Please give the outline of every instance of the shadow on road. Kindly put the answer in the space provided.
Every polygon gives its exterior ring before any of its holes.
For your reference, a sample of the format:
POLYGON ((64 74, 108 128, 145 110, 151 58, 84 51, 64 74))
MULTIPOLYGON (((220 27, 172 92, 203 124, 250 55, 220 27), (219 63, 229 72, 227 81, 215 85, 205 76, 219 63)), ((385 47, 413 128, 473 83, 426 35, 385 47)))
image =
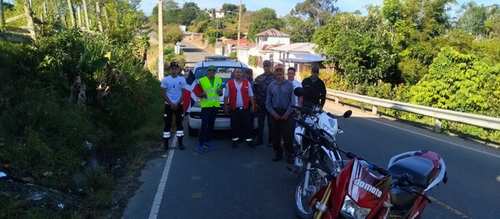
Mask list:
POLYGON ((192 47, 186 47, 188 48, 183 48, 183 52, 191 53, 200 52, 205 52, 201 49, 192 47))

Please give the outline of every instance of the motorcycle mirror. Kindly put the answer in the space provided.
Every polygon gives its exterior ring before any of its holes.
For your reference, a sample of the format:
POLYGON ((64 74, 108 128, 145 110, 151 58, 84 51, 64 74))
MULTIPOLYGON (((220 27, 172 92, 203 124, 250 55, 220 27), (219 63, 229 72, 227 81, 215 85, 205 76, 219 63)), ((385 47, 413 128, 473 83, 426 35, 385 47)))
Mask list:
POLYGON ((0 172, 0 180, 2 178, 6 178, 7 176, 7 174, 5 172, 1 171, 0 172))
POLYGON ((304 91, 302 87, 298 87, 294 89, 294 94, 299 97, 305 96, 304 95, 304 91))
POLYGON ((349 110, 347 111, 343 114, 344 119, 345 118, 347 118, 351 117, 352 113, 352 112, 353 111, 349 110))

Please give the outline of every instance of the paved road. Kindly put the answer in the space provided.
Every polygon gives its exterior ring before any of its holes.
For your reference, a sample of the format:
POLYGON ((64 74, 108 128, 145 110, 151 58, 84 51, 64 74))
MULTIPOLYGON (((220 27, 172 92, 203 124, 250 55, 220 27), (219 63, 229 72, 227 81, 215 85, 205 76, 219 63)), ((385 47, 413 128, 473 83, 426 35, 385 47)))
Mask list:
MULTIPOLYGON (((186 139, 189 150, 174 152, 159 211, 158 218, 205 218, 209 219, 238 218, 295 218, 293 210, 293 191, 298 178, 286 170, 286 163, 271 163, 272 150, 265 145, 254 149, 243 146, 237 149, 231 149, 229 138, 220 133, 215 143, 218 147, 215 151, 201 155, 191 151, 197 140, 193 138, 186 139)), ((426 210, 423 218, 500 218, 500 189, 500 153, 478 144, 464 141, 458 138, 435 134, 429 131, 400 123, 378 118, 367 118, 362 114, 355 112, 354 117, 340 122, 345 133, 339 137, 339 142, 342 147, 358 154, 380 165, 386 165, 391 156, 406 151, 424 149, 436 151, 444 157, 448 166, 449 184, 441 185, 430 193, 435 200, 426 210)), ((133 199, 125 213, 125 218, 148 218, 154 197, 166 159, 158 159, 151 162, 143 173, 142 180, 147 181, 133 199)), ((338 107, 330 108, 333 112, 339 112, 338 107)))
MULTIPOLYGON (((286 163, 271 163, 272 149, 264 145, 254 149, 243 146, 235 150, 230 147, 230 138, 221 133, 215 142, 217 150, 200 156, 192 150, 197 139, 186 137, 185 143, 189 148, 185 151, 172 151, 170 160, 160 158, 150 161, 142 173, 140 180, 144 183, 130 201, 124 213, 124 218, 157 218, 180 219, 194 218, 213 219, 253 218, 266 219, 284 219, 295 218, 293 208, 293 192, 298 178, 286 169, 286 163), (158 213, 157 217, 150 217, 151 210, 156 199, 158 213), (159 179, 166 174, 165 182, 159 179)), ((436 188, 430 194, 435 201, 424 211, 424 218, 500 218, 500 152, 476 143, 468 142, 456 137, 445 136, 398 122, 377 118, 369 118, 362 112, 354 111, 353 118, 339 121, 345 133, 338 138, 340 146, 384 167, 393 155, 407 151, 424 149, 436 151, 444 157, 448 167, 449 183, 436 188)), ((186 54, 189 60, 202 58, 206 53, 188 44, 186 54)), ((329 106, 329 110, 339 113, 344 109, 338 106, 329 106)))
POLYGON ((213 55, 203 50, 198 48, 187 40, 183 40, 182 43, 185 47, 183 47, 183 53, 187 61, 188 62, 192 63, 196 63, 201 61, 205 59, 206 56, 213 55))

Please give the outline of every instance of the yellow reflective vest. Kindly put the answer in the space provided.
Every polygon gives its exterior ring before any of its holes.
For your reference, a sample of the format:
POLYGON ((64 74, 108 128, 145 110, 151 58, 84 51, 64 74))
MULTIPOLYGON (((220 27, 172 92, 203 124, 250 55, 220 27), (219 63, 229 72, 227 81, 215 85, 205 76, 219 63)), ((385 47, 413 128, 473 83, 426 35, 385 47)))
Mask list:
POLYGON ((213 84, 210 81, 207 76, 205 76, 199 80, 200 85, 203 90, 206 94, 206 98, 201 98, 200 102, 200 106, 203 108, 216 107, 220 107, 220 101, 219 96, 217 90, 222 88, 222 80, 220 77, 216 76, 214 77, 213 84))

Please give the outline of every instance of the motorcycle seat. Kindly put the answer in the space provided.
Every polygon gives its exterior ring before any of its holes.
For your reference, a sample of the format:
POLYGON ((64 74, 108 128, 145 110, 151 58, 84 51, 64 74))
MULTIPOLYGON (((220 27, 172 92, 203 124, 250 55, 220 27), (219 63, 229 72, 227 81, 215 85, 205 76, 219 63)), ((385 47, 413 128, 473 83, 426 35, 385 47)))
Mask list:
POLYGON ((434 166, 432 161, 423 157, 415 156, 410 156, 396 161, 390 168, 389 166, 389 171, 392 177, 395 181, 402 177, 408 177, 405 179, 411 183, 414 186, 422 188, 422 189, 428 186, 432 178, 432 174, 434 166))

